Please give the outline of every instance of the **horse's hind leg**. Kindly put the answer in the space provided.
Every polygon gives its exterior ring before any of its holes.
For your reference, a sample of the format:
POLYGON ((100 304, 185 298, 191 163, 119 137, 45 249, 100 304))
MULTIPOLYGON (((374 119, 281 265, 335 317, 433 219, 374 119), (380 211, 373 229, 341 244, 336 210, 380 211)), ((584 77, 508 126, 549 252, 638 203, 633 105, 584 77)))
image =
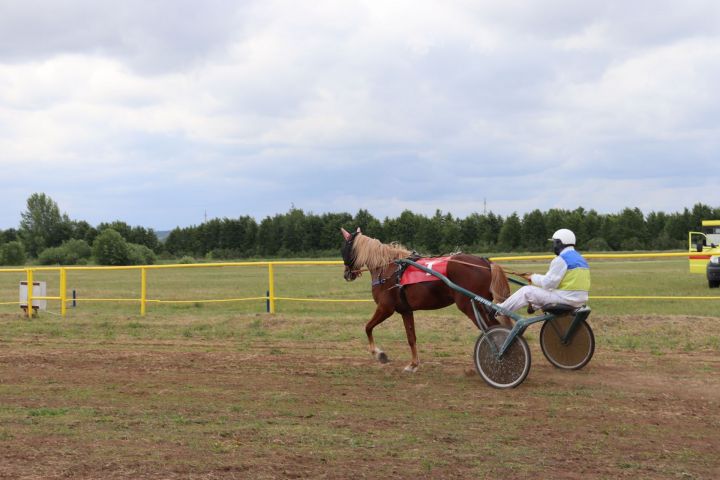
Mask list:
POLYGON ((402 316, 406 332, 408 343, 410 347, 412 355, 412 361, 404 369, 405 372, 413 373, 416 372, 419 366, 419 361, 416 344, 416 338, 414 322, 414 317, 412 311, 407 313, 403 313, 402 316))
POLYGON ((365 328, 369 343, 369 350, 375 359, 382 363, 387 363, 389 360, 386 354, 375 345, 373 334, 372 332, 375 326, 381 323, 393 314, 393 310, 382 308, 378 306, 371 320, 367 323, 365 328))

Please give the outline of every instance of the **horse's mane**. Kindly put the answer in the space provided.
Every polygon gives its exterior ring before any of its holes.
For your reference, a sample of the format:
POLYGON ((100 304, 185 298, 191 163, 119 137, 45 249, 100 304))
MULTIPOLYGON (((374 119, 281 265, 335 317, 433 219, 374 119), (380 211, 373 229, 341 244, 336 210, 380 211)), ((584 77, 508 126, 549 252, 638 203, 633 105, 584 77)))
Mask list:
POLYGON ((370 237, 365 236, 361 233, 357 233, 353 242, 353 252, 356 266, 365 266, 370 269, 378 268, 386 265, 399 258, 404 258, 411 255, 411 251, 398 243, 384 244, 378 240, 370 237))

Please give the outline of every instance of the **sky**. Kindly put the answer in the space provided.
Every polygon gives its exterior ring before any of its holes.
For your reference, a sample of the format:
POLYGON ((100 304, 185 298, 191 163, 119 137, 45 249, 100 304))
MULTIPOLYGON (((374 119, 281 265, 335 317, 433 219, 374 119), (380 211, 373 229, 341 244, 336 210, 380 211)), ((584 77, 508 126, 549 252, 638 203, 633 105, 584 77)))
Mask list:
POLYGON ((297 207, 311 213, 368 211, 378 218, 397 217, 404 209, 432 216, 437 209, 461 217, 486 209, 502 216, 540 209, 585 207, 605 214, 636 206, 645 211, 675 212, 699 202, 720 207, 720 1, 638 1, 326 0, 203 0, 62 0, 0 0, 0 228, 17 228, 28 197, 35 192, 47 193, 71 219, 97 223, 118 220, 159 230, 200 224, 205 218, 251 216, 259 220, 297 207))

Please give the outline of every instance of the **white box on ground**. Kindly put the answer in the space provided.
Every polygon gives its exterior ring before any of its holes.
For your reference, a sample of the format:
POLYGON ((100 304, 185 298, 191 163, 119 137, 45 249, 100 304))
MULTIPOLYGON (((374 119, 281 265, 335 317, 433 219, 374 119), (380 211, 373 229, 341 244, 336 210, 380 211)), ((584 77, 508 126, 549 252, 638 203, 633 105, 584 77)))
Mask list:
MULTIPOLYGON (((46 310, 47 300, 37 300, 36 297, 43 297, 47 296, 46 291, 46 282, 33 282, 32 296, 33 296, 32 304, 34 308, 38 308, 42 310, 46 310)), ((19 288, 19 300, 21 308, 27 308, 27 281, 21 281, 19 288)))

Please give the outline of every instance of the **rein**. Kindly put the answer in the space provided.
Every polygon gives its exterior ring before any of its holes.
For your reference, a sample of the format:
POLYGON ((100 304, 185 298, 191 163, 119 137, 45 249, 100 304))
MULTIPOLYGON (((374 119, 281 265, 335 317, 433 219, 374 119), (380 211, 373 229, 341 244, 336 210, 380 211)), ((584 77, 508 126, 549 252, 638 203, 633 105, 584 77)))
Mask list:
MULTIPOLYGON (((457 263, 476 268, 480 268, 490 270, 491 268, 487 266, 479 265, 459 260, 449 259, 448 263, 452 262, 457 263)), ((355 274, 359 277, 365 272, 370 272, 371 270, 367 268, 363 268, 359 269, 350 271, 355 274)), ((506 273, 524 278, 527 274, 504 269, 506 273)), ((379 283, 384 283, 384 281, 392 277, 395 273, 387 277, 382 279, 378 279, 379 283)), ((387 264, 391 266, 392 262, 387 264)), ((382 267, 383 270, 386 267, 382 267)), ((375 282, 375 280, 372 281, 375 282)))
MULTIPOLYGON (((385 278, 378 276, 378 279, 371 279, 372 286, 382 285, 394 275, 398 272, 394 272, 385 278)), ((362 273, 367 272, 371 272, 370 268, 362 268, 360 269, 350 271, 358 277, 358 278, 362 276, 362 273)), ((392 263, 390 263, 380 268, 380 274, 387 266, 392 265, 392 263)))
MULTIPOLYGON (((385 268, 394 264, 394 262, 391 262, 377 269, 381 270, 380 271, 377 279, 372 279, 371 286, 376 286, 384 284, 388 280, 392 278, 393 276, 397 274, 397 270, 393 272, 389 275, 385 277, 379 276, 384 272, 385 268)), ((372 272, 372 270, 368 268, 362 268, 360 269, 350 271, 355 274, 359 277, 361 276, 363 272, 372 272)))
MULTIPOLYGON (((461 264, 477 268, 481 268, 489 270, 492 268, 486 266, 473 264, 468 262, 461 261, 459 260, 450 259, 449 258, 448 263, 452 262, 461 264)), ((518 276, 523 277, 528 274, 526 273, 520 273, 513 271, 505 269, 502 269, 507 273, 518 276)))

